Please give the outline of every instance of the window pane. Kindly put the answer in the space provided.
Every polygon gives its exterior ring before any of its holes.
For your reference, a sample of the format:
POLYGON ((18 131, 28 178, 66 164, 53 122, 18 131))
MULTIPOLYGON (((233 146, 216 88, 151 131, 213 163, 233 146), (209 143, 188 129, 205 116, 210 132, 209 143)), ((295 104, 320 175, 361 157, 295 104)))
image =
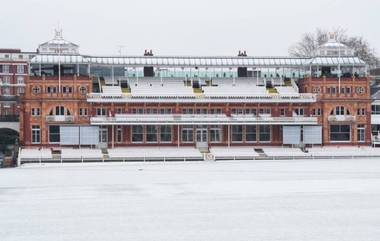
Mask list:
POLYGON ((52 143, 56 143, 60 142, 60 127, 58 126, 49 126, 49 142, 52 143))
POLYGON ((132 142, 142 142, 143 140, 143 126, 132 126, 132 142))
POLYGON ((269 142, 271 138, 271 130, 270 126, 260 126, 260 131, 259 140, 262 142, 269 142))
POLYGON ((246 126, 246 141, 249 142, 255 142, 256 140, 256 126, 246 126))

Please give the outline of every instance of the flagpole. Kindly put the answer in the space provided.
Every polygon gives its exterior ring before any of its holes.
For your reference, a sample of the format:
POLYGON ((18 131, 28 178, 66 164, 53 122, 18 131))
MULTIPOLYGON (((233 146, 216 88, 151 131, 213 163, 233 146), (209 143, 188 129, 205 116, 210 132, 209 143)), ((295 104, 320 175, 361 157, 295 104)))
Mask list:
POLYGON ((339 90, 339 94, 341 94, 341 64, 340 66, 341 55, 340 42, 336 41, 338 42, 338 53, 339 51, 338 56, 339 56, 338 61, 338 80, 339 90))
POLYGON ((60 60, 61 54, 60 41, 58 41, 58 58, 59 56, 58 61, 58 75, 59 93, 61 93, 61 58, 60 60))

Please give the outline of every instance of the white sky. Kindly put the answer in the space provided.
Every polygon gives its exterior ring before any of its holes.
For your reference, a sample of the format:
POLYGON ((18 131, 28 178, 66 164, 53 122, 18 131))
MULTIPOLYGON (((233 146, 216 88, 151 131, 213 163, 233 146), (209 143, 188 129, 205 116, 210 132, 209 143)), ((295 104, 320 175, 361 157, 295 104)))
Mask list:
POLYGON ((246 49, 249 55, 287 55, 289 47, 300 39, 304 32, 312 31, 318 27, 328 29, 339 27, 346 29, 350 35, 361 35, 379 52, 380 48, 380 32, 377 25, 380 20, 380 0, 321 0, 317 1, 297 0, 194 0, 188 1, 170 0, 37 0, 18 0, 1 3, 0 28, 0 48, 11 47, 28 51, 35 50, 38 44, 51 39, 55 28, 60 24, 66 39, 80 45, 82 54, 105 54, 114 55, 118 54, 119 45, 124 45, 123 54, 132 54, 141 55, 145 49, 153 49, 156 55, 235 55, 239 49, 246 49))

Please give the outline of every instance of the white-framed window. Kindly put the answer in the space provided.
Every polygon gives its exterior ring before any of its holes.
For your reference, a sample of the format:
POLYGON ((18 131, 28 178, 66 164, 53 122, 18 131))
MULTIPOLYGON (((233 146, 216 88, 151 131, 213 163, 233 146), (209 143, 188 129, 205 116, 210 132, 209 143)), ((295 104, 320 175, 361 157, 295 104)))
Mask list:
POLYGON ((163 143, 168 143, 172 142, 172 127, 167 125, 163 126, 160 126, 160 142, 163 143))
POLYGON ((72 86, 63 86, 62 88, 62 92, 65 93, 72 93, 72 86))
POLYGON ((357 129, 357 134, 358 142, 365 142, 365 125, 363 124, 358 124, 357 129))
POLYGON ((22 87, 17 87, 17 95, 21 95, 25 93, 25 89, 22 87))
POLYGON ((32 116, 40 116, 41 112, 40 114, 40 108, 32 108, 31 111, 32 116))
POLYGON ((17 84, 19 84, 20 85, 26 83, 24 81, 24 77, 20 76, 18 76, 17 79, 17 84))
POLYGON ((57 93, 57 87, 55 86, 49 86, 47 87, 46 88, 46 92, 49 93, 57 93))
POLYGON ((349 125, 330 125, 330 141, 333 142, 349 142, 351 139, 351 126, 349 125))
POLYGON ((280 111, 280 117, 285 117, 286 115, 286 109, 285 108, 281 108, 280 111))
POLYGON ((245 114, 250 115, 257 116, 257 109, 255 108, 248 108, 246 109, 245 110, 245 114))
POLYGON ((298 116, 304 116, 304 108, 296 108, 295 110, 295 114, 298 116))
POLYGON ((321 116, 321 109, 319 108, 315 108, 313 109, 312 110, 312 115, 315 116, 321 116))
POLYGON ((4 76, 3 79, 3 81, 2 81, 4 85, 9 85, 10 83, 10 76, 4 76))
POLYGON ((39 144, 41 141, 41 133, 40 126, 38 125, 32 125, 32 134, 31 132, 32 136, 32 143, 35 144, 39 144))
POLYGON ((119 107, 117 108, 116 109, 116 114, 122 114, 123 112, 123 108, 119 107))
POLYGON ((260 108, 259 110, 259 114, 262 115, 271 115, 271 109, 269 108, 260 108))
POLYGON ((99 116, 106 116, 107 110, 106 108, 100 107, 98 108, 96 108, 96 115, 99 116))
POLYGON ((79 111, 79 115, 82 116, 87 116, 88 114, 88 109, 86 108, 80 108, 79 111))
POLYGON ((372 110, 372 114, 376 115, 380 115, 380 105, 373 105, 371 106, 372 110))
POLYGON ((350 115, 350 113, 348 109, 347 109, 343 106, 337 106, 336 108, 331 111, 330 115, 350 115))
POLYGON ((195 113, 198 114, 203 114, 201 115, 208 114, 208 109, 206 108, 197 108, 195 113))
POLYGON ((8 65, 2 65, 2 73, 9 73, 10 69, 10 66, 8 65))
POLYGON ((210 127, 210 142, 213 143, 220 143, 222 140, 222 128, 221 126, 213 125, 211 126, 210 127))
POLYGON ((181 133, 182 138, 182 142, 187 143, 193 143, 194 141, 194 133, 193 126, 183 126, 182 129, 181 133))
POLYGON ((193 114, 194 112, 192 108, 183 108, 182 111, 183 114, 193 114))
POLYGON ((241 125, 233 125, 231 129, 232 142, 242 142, 243 140, 243 126, 241 125))
POLYGON ((144 109, 140 108, 133 108, 132 110, 132 114, 144 114, 144 109))
POLYGON ((71 116, 71 113, 69 109, 64 106, 56 106, 56 107, 51 109, 49 113, 50 116, 71 116))
POLYGON ((2 89, 3 95, 10 95, 10 87, 3 87, 2 89))
POLYGON ((131 131, 132 138, 132 142, 135 143, 142 143, 143 141, 143 128, 144 130, 143 126, 139 125, 137 126, 132 126, 132 133, 131 131))
POLYGON ((270 142, 271 140, 271 126, 267 125, 261 125, 259 128, 260 133, 259 134, 259 141, 262 142, 270 142))
POLYGON ((241 115, 245 114, 245 110, 241 108, 233 108, 231 111, 232 114, 235 115, 241 115))
POLYGON ((366 109, 364 108, 358 108, 357 111, 357 115, 360 116, 365 116, 366 114, 366 109))
POLYGON ((49 126, 49 143, 59 143, 60 141, 60 126, 52 125, 53 126, 49 126))
POLYGON ((118 143, 122 143, 123 141, 123 127, 119 125, 120 126, 116 126, 116 142, 118 143))
POLYGON ((99 139, 100 143, 108 143, 108 127, 102 126, 99 129, 99 139))
POLYGON ((257 138, 257 127, 254 125, 249 125, 247 126, 246 127, 246 142, 256 142, 257 138))
POLYGON ((172 113, 172 109, 170 108, 161 108, 160 110, 160 114, 171 114, 172 113))
POLYGON ((148 114, 158 114, 158 109, 154 108, 149 108, 145 110, 145 113, 148 114))
POLYGON ((210 114, 222 114, 222 109, 218 108, 212 108, 214 109, 210 109, 209 113, 210 111, 210 114))
POLYGON ((158 133, 157 126, 148 125, 147 127, 146 125, 146 142, 151 143, 156 143, 158 140, 157 135, 158 133))
POLYGON ((24 74, 25 70, 25 69, 24 65, 17 65, 17 73, 20 74, 24 74))

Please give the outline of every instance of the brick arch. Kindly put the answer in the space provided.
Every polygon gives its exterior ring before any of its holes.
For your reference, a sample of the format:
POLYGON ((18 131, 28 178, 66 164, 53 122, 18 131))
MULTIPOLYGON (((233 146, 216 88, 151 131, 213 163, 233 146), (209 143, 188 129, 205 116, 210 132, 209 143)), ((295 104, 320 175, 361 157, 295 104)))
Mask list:
POLYGON ((56 110, 57 106, 59 108, 63 107, 64 109, 64 115, 68 115, 67 114, 69 111, 70 115, 74 115, 74 114, 71 109, 64 105, 56 105, 52 107, 49 110, 48 115, 53 112, 53 115, 56 115, 56 110))
POLYGON ((345 110, 348 110, 350 114, 350 115, 354 115, 355 112, 353 111, 352 106, 350 106, 346 104, 337 104, 328 110, 328 112, 329 116, 334 109, 334 112, 336 108, 339 107, 343 106, 345 110))

